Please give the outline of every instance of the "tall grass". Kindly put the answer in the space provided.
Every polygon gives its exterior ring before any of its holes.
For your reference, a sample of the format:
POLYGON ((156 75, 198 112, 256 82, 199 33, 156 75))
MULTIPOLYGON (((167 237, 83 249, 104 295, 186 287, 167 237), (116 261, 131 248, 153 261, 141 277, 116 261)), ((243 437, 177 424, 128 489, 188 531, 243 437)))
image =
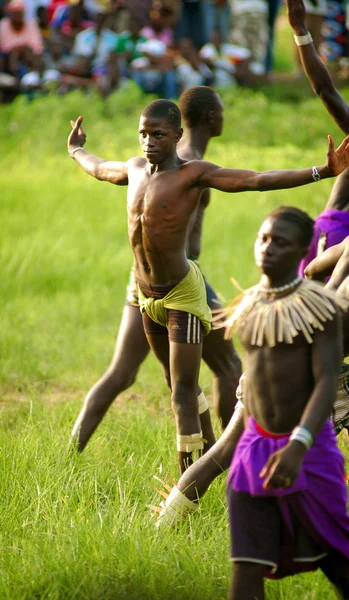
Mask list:
MULTIPOLYGON (((87 149, 99 155, 122 160, 139 153, 137 138, 138 115, 145 100, 133 86, 108 99, 107 107, 94 97, 75 93, 61 99, 52 96, 29 104, 22 99, 0 109, 1 180, 0 299, 1 307, 0 386, 2 419, 0 427, 1 494, 0 598, 11 600, 50 599, 155 599, 203 600, 226 598, 230 573, 228 536, 223 477, 214 483, 197 513, 177 532, 156 532, 148 505, 158 501, 152 474, 177 477, 173 420, 161 371, 152 356, 148 358, 135 385, 116 402, 81 457, 68 451, 69 434, 85 392, 109 364, 122 308, 131 257, 126 228, 125 190, 89 179, 67 155, 65 141, 70 129, 69 120, 83 113, 88 136, 87 149)), ((218 164, 250 169, 295 168, 322 164, 326 156, 328 132, 339 142, 343 138, 304 82, 299 87, 279 86, 257 92, 234 90, 224 94, 226 120, 224 135, 210 144, 207 157, 218 164)), ((322 210, 332 186, 329 180, 294 190, 230 195, 214 192, 205 219, 202 264, 209 280, 226 299, 235 293, 228 278, 232 275, 245 287, 254 283, 258 275, 253 263, 253 241, 264 214, 279 203, 300 205, 314 216, 322 210)), ((279 583, 268 583, 268 599, 328 600, 334 596, 320 572, 279 583)), ((200 379, 210 398, 211 376, 204 367, 200 379)))

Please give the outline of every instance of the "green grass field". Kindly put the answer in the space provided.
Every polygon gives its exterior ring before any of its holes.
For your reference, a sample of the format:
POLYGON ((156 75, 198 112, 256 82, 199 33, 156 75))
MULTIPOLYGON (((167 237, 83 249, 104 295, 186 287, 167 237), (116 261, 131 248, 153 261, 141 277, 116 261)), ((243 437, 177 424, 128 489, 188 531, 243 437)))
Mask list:
MULTIPOLYGON (((198 512, 177 532, 157 532, 148 505, 159 502, 151 475, 166 474, 176 478, 175 430, 168 393, 154 358, 147 359, 134 386, 119 398, 80 457, 68 452, 69 434, 86 392, 106 368, 111 357, 124 300, 125 286, 132 259, 126 232, 125 190, 89 179, 67 155, 65 146, 71 118, 83 113, 88 136, 87 149, 98 155, 122 160, 138 153, 137 136, 138 115, 144 99, 133 86, 108 99, 107 114, 99 99, 75 93, 64 98, 48 97, 29 104, 22 99, 0 109, 1 185, 0 295, 1 309, 0 405, 2 413, 0 436, 1 484, 0 600, 50 599, 217 600, 226 598, 230 576, 229 549, 224 477, 213 483, 198 512)), ((328 132, 338 144, 343 137, 304 81, 258 91, 234 90, 225 93, 225 135, 212 142, 206 157, 222 165, 251 169, 296 168, 322 164, 326 158, 328 132)), ((229 195, 214 192, 207 212, 203 238, 202 266, 211 284, 227 299, 236 293, 229 280, 232 275, 246 288, 259 277, 253 263, 253 241, 259 225, 268 210, 281 203, 303 207, 315 216, 325 205, 332 183, 328 180, 299 189, 278 192, 229 195)), ((335 598, 321 572, 266 585, 269 600, 327 600, 335 598)), ((211 376, 204 367, 200 379, 210 400, 211 376)), ((340 439, 341 447, 348 455, 345 438, 340 439)))

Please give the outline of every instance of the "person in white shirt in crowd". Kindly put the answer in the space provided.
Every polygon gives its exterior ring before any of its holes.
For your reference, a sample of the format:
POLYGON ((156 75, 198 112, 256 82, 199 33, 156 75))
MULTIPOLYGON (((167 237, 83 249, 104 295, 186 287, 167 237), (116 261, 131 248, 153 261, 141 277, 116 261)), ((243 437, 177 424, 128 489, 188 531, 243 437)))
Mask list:
POLYGON ((232 26, 231 41, 232 43, 247 49, 251 51, 251 63, 250 68, 252 72, 257 75, 261 75, 265 73, 266 69, 265 61, 267 52, 269 28, 268 27, 268 6, 266 0, 232 0, 232 26))
POLYGON ((74 59, 64 75, 64 82, 66 87, 85 87, 92 84, 105 98, 110 93, 117 83, 117 63, 114 51, 117 43, 118 38, 117 34, 105 27, 107 13, 100 11, 95 18, 95 25, 81 32, 76 36, 72 52, 74 59))

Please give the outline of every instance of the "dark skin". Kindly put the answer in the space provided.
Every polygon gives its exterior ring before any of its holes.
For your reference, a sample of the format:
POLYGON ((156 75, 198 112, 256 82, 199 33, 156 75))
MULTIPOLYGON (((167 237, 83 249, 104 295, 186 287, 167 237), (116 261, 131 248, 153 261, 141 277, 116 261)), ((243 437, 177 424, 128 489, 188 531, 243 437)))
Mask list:
MULTIPOLYGON (((229 467, 237 444, 244 428, 244 413, 251 414, 267 430, 277 433, 287 432, 298 424, 306 427, 315 434, 320 430, 330 411, 335 398, 339 368, 342 356, 341 325, 337 314, 334 320, 326 323, 325 330, 315 333, 313 344, 309 345, 300 333, 291 345, 278 343, 275 348, 263 347, 252 347, 249 342, 251 332, 245 327, 241 327, 241 340, 246 351, 246 371, 249 383, 245 392, 245 408, 237 408, 226 431, 208 453, 189 468, 179 480, 177 487, 189 500, 195 500, 205 493, 213 479, 229 467)), ((296 226, 271 218, 264 222, 259 232, 255 247, 256 263, 262 271, 262 283, 264 287, 277 287, 293 280, 296 275, 299 262, 307 250, 303 245, 296 226)), ((264 487, 268 489, 291 486, 298 475, 306 450, 298 441, 291 441, 281 450, 270 456, 260 475, 264 480, 264 487)), ((246 562, 237 562, 234 567, 230 590, 230 600, 264 599, 264 566, 246 562)), ((338 598, 347 599, 349 595, 349 566, 335 556, 329 555, 319 562, 319 566, 333 584, 338 598)))
MULTIPOLYGON (((330 279, 325 287, 332 289, 345 298, 349 299, 349 235, 341 243, 331 247, 326 250, 309 264, 305 270, 305 276, 311 279, 325 282, 330 275, 330 279)), ((348 356, 349 352, 349 315, 347 312, 343 319, 343 334, 344 356, 348 356)))
MULTIPOLYGON (((128 228, 130 242, 133 250, 136 277, 150 285, 176 285, 186 276, 190 268, 186 255, 187 236, 192 216, 199 204, 202 190, 209 187, 228 192, 275 189, 303 185, 312 181, 311 169, 258 172, 223 168, 205 161, 185 161, 178 156, 176 148, 182 134, 182 129, 175 128, 167 119, 141 115, 139 126, 139 139, 145 158, 137 157, 125 162, 106 161, 79 148, 74 154, 74 158, 89 175, 116 185, 128 185, 128 228)), ((162 336, 149 336, 148 341, 154 353, 160 361, 171 384, 173 409, 179 436, 200 433, 201 427, 197 409, 197 393, 199 369, 203 344, 180 344, 169 341, 169 350, 165 361, 162 336)), ((318 168, 322 178, 337 175, 349 165, 348 139, 344 140, 340 147, 334 152, 333 140, 329 137, 328 163, 318 168)), ((84 143, 85 135, 81 128, 83 118, 78 116, 68 140, 68 151, 72 152, 84 143)), ((191 453, 179 452, 179 463, 182 473, 192 459, 191 453)))
MULTIPOLYGON (((317 331, 314 335, 312 345, 308 344, 302 334, 297 335, 292 344, 278 343, 272 349, 265 345, 261 347, 250 346, 250 326, 240 329, 240 338, 246 353, 246 397, 245 401, 246 415, 252 415, 262 427, 271 432, 278 433, 290 432, 297 425, 305 427, 315 436, 321 429, 330 411, 336 396, 336 389, 342 354, 340 318, 337 313, 334 319, 324 324, 324 331, 317 331)), ((300 260, 307 250, 302 245, 298 227, 288 222, 268 217, 260 229, 255 246, 256 265, 262 270, 262 286, 267 287, 279 287, 295 278, 300 260)), ((263 487, 270 489, 291 486, 299 475, 306 449, 300 442, 292 440, 288 442, 282 449, 270 456, 260 474, 264 480, 263 487)), ((265 566, 241 562, 234 567, 229 599, 236 600, 265 599, 263 581, 265 566)), ((337 589, 344 589, 337 583, 337 589)))
MULTIPOLYGON (((140 366, 147 356, 150 349, 144 332, 141 314, 137 306, 125 305, 116 344, 115 352, 110 366, 107 371, 88 393, 81 411, 73 428, 72 439, 77 441, 78 450, 82 451, 101 420, 116 397, 133 383, 140 366)), ((224 429, 229 424, 235 402, 235 391, 241 371, 241 363, 230 340, 224 340, 224 329, 211 330, 209 335, 204 337, 203 348, 203 358, 214 374, 214 398, 216 410, 224 429)), ((184 159, 201 159, 211 138, 221 135, 223 120, 223 107, 218 94, 216 109, 203 114, 199 123, 191 127, 185 122, 186 133, 179 145, 180 156, 184 159)), ((201 251, 201 237, 204 212, 210 200, 209 190, 203 190, 197 210, 193 215, 187 242, 187 255, 193 259, 198 259, 201 251)), ((208 441, 203 450, 209 449, 214 440, 211 424, 208 415, 202 414, 200 418, 203 436, 208 441)))
POLYGON ((349 235, 341 243, 331 247, 326 250, 312 261, 305 269, 305 276, 308 278, 324 282, 328 276, 332 276, 326 286, 327 287, 338 291, 349 274, 349 235))
MULTIPOLYGON (((310 83, 315 94, 319 96, 331 116, 343 132, 349 133, 349 109, 348 105, 335 87, 331 77, 326 67, 320 59, 317 53, 313 43, 297 47, 304 71, 310 83)), ((305 8, 302 0, 287 0, 287 6, 289 22, 296 35, 301 36, 306 35, 307 31, 305 23, 305 8)))

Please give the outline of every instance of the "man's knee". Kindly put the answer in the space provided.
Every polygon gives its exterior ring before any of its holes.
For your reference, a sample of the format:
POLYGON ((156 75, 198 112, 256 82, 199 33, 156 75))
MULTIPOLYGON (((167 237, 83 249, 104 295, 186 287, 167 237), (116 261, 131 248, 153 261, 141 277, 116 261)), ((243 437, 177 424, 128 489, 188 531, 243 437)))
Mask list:
POLYGON ((107 371, 102 377, 96 385, 100 388, 104 389, 108 396, 112 395, 115 397, 119 394, 127 389, 135 382, 136 376, 138 369, 134 369, 130 370, 127 366, 123 367, 118 367, 111 365, 107 371))
POLYGON ((172 390, 172 408, 174 413, 179 419, 183 418, 190 417, 194 414, 198 414, 198 406, 197 385, 187 385, 182 382, 178 382, 173 385, 172 390))

